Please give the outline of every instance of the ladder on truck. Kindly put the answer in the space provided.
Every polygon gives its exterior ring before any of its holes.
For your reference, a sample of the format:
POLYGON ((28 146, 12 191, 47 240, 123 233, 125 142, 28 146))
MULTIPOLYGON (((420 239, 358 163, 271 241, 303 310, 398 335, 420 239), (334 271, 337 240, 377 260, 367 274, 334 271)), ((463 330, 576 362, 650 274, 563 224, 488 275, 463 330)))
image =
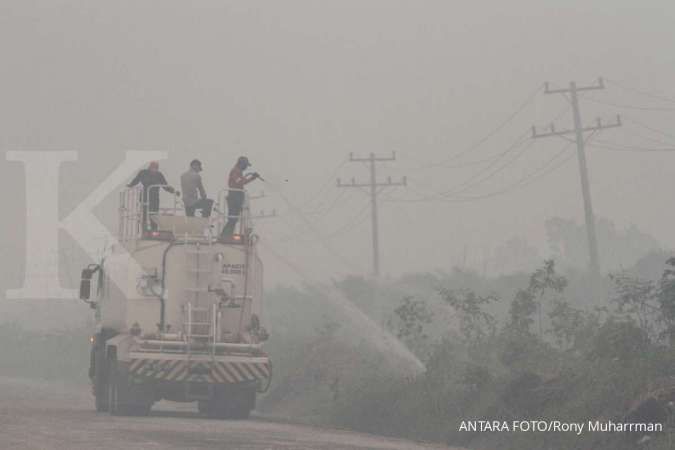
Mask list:
MULTIPOLYGON (((193 365, 192 361, 193 345, 199 346, 199 350, 209 349, 213 360, 215 356, 215 351, 218 334, 218 307, 215 303, 210 306, 206 304, 206 300, 211 294, 208 286, 204 286, 204 278, 208 278, 212 273, 213 255, 211 238, 195 240, 189 240, 188 235, 185 235, 184 248, 185 255, 186 285, 183 289, 187 301, 184 305, 184 313, 183 332, 186 337, 186 351, 188 372, 192 370, 193 365)), ((186 395, 192 398, 208 398, 210 392, 203 392, 195 391, 193 383, 189 381, 185 384, 186 395)))

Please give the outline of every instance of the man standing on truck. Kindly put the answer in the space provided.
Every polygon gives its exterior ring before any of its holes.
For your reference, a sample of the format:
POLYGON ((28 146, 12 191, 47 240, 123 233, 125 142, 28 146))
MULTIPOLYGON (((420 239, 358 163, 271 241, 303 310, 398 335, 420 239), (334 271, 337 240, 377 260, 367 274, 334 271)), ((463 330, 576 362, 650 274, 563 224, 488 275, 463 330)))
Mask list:
POLYGON ((136 176, 126 187, 132 188, 140 183, 143 187, 142 200, 142 210, 143 230, 157 230, 157 225, 153 222, 148 223, 148 214, 156 214, 159 210, 160 201, 159 196, 159 187, 172 194, 180 195, 180 192, 176 191, 173 187, 169 186, 163 174, 159 170, 159 164, 156 160, 149 164, 147 169, 140 170, 136 176))
POLYGON ((237 162, 230 172, 228 180, 228 186, 229 190, 227 198, 228 210, 228 219, 226 224, 221 233, 220 238, 226 240, 232 236, 237 222, 240 217, 245 198, 244 186, 258 178, 260 178, 257 172, 245 176, 243 172, 251 165, 247 157, 242 156, 238 158, 237 162))
POLYGON ((183 199, 185 207, 185 214, 189 217, 194 217, 196 210, 201 210, 201 217, 210 217, 213 205, 213 200, 208 198, 202 183, 201 175, 198 173, 202 171, 202 165, 200 161, 196 159, 190 162, 190 169, 181 175, 181 185, 183 192, 183 199))

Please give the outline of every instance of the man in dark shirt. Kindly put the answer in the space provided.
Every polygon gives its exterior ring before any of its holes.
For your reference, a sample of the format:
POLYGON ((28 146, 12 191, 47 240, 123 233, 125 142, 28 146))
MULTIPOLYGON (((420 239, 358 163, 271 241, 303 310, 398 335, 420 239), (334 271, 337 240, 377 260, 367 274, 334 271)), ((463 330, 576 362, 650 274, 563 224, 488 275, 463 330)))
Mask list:
POLYGON ((226 240, 232 236, 237 222, 240 217, 245 198, 244 186, 260 177, 256 172, 245 176, 242 172, 251 166, 247 157, 241 156, 230 172, 228 180, 228 184, 229 190, 227 198, 228 210, 228 219, 226 224, 221 233, 220 238, 226 240))
POLYGON ((141 170, 131 182, 126 186, 130 188, 135 186, 140 183, 143 187, 142 200, 142 212, 143 230, 156 230, 158 226, 154 223, 148 223, 148 215, 158 213, 160 204, 159 193, 159 187, 172 194, 181 195, 173 187, 169 186, 164 176, 159 170, 159 163, 154 161, 149 164, 148 169, 141 170))

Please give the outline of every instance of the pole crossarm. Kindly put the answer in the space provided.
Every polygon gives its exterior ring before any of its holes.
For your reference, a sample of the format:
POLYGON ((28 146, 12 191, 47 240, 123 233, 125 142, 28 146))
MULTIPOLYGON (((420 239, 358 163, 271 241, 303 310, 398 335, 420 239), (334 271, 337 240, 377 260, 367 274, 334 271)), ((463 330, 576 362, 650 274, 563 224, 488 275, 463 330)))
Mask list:
POLYGON ((349 158, 349 162, 369 162, 373 161, 378 162, 396 161, 396 152, 392 150, 391 156, 385 157, 378 156, 372 155, 366 158, 358 157, 354 157, 354 153, 350 153, 349 158))
POLYGON ((600 90, 605 88, 603 77, 599 77, 596 85, 577 87, 578 86, 568 88, 550 89, 548 82, 544 83, 545 87, 544 94, 565 94, 570 93, 574 91, 578 92, 583 91, 600 90))
MULTIPOLYGON (((532 138, 540 138, 554 136, 573 135, 577 133, 577 130, 573 129, 556 130, 553 122, 549 127, 550 131, 542 133, 537 131, 535 126, 532 127, 532 138)), ((600 118, 596 119, 596 126, 589 126, 581 128, 581 132, 598 131, 610 128, 621 127, 622 123, 620 115, 616 115, 616 122, 603 124, 600 118)))

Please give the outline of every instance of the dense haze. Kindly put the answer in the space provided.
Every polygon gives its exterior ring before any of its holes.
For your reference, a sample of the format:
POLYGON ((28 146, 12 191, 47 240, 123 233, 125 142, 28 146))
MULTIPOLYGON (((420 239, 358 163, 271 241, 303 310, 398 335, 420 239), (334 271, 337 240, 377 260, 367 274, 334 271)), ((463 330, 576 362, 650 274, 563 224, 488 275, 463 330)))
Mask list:
MULTIPOLYGON (((350 162, 335 170, 351 151, 358 155, 398 153, 398 161, 379 165, 379 178, 409 176, 409 189, 397 188, 382 194, 380 210, 384 274, 444 269, 460 264, 499 272, 491 261, 495 249, 514 236, 524 238, 545 258, 549 253, 543 222, 552 215, 583 221, 578 171, 575 159, 536 181, 499 195, 469 202, 395 202, 449 189, 476 177, 483 166, 420 169, 466 149, 500 124, 545 80, 558 87, 574 80, 586 85, 601 75, 644 90, 674 94, 673 2, 580 1, 548 2, 371 1, 363 2, 240 2, 126 1, 122 2, 18 1, 0 3, 0 99, 0 147, 9 150, 78 150, 80 160, 61 167, 60 211, 64 215, 119 163, 125 150, 166 150, 170 155, 161 168, 173 184, 193 156, 203 160, 206 187, 213 195, 238 155, 245 154, 273 185, 252 185, 251 191, 268 193, 255 209, 278 210, 279 218, 258 222, 258 232, 268 241, 263 251, 268 283, 295 282, 301 277, 319 279, 350 273, 367 273, 370 266, 370 232, 366 193, 334 188, 335 178, 367 180, 367 168, 350 162), (272 253, 279 254, 296 267, 295 272, 272 253)), ((675 185, 668 153, 631 153, 588 148, 591 185, 596 215, 611 219, 620 229, 634 224, 669 248, 675 245, 671 224, 675 213, 668 207, 675 185)), ((24 175, 20 163, 0 163, 4 211, 2 223, 3 289, 20 286, 23 255, 24 175)), ((501 153, 532 124, 545 125, 567 104, 561 96, 539 93, 516 118, 480 147, 452 162, 460 165, 501 153)), ((559 139, 539 140, 506 169, 462 194, 479 196, 507 188, 547 162, 565 143, 559 139)), ((582 101, 585 123, 600 115, 609 118, 620 112, 666 130, 673 111, 635 110, 582 101)), ((634 95, 609 83, 606 90, 587 94, 591 98, 622 105, 668 107, 668 103, 634 95)), ((602 139, 651 147, 659 145, 635 136, 645 130, 628 125, 603 132, 602 139)), ((96 211, 114 230, 116 196, 96 211)), ((80 267, 62 267, 64 284, 69 284, 80 267)), ((63 233, 62 251, 77 254, 77 246, 63 233)), ((571 124, 568 110, 556 121, 561 128, 571 124)))
MULTIPOLYGON (((362 0, 358 1, 0 0, 0 202, 0 410, 1 448, 128 448, 132 445, 269 448, 376 448, 344 433, 327 437, 329 427, 478 449, 582 448, 632 450, 639 439, 655 450, 670 449, 675 431, 675 241, 674 224, 675 92, 675 3, 671 1, 582 0, 438 1, 362 0), (58 259, 61 286, 77 289, 81 269, 91 262, 77 237, 59 230, 57 260, 26 225, 67 218, 134 150, 167 152, 160 169, 174 187, 193 158, 201 159, 208 196, 216 198, 238 156, 247 155, 264 180, 249 184, 254 214, 277 215, 254 221, 264 270, 265 308, 244 321, 246 308, 234 304, 259 295, 244 282, 242 296, 226 278, 214 289, 197 259, 194 281, 195 298, 178 327, 165 318, 165 298, 187 302, 186 295, 167 295, 167 269, 138 268, 135 288, 162 299, 158 334, 153 331, 155 316, 136 320, 140 304, 121 326, 105 316, 98 330, 91 310, 76 298, 10 299, 9 290, 22 287, 29 256, 51 268, 58 259), (573 128, 570 98, 545 93, 544 82, 554 89, 598 84, 603 76, 605 89, 579 93, 582 125, 611 124, 620 113, 623 125, 584 135, 599 247, 601 277, 590 270, 575 135, 531 139, 532 125, 540 132, 573 128), (651 421, 669 426, 666 432, 614 433, 472 433, 458 425, 468 418, 651 421), (27 186, 25 169, 9 151, 77 151, 78 161, 61 164, 57 207, 31 205, 26 199, 39 183, 27 186), (377 163, 377 181, 408 184, 378 190, 382 277, 372 277, 370 192, 335 183, 369 183, 369 166, 349 159, 372 154, 397 159, 377 163), (92 381, 99 411, 149 413, 155 399, 200 400, 200 413, 243 419, 254 406, 254 387, 260 388, 255 421, 223 425, 160 404, 154 418, 109 418, 95 413, 86 378, 92 381), (203 374, 225 369, 233 352, 244 369, 255 362, 260 374, 207 388, 203 374), (209 302, 220 299, 207 320, 191 314, 208 282, 209 302), (184 344, 187 352, 152 361, 155 353, 184 344), (238 321, 221 315, 225 308, 241 307, 238 321), (313 424, 300 432, 275 420, 313 424), (188 377, 154 385, 162 374, 188 377), (186 396, 171 396, 165 385, 186 396)), ((118 195, 112 191, 93 211, 112 233, 118 230, 118 195)), ((239 266, 221 254, 210 260, 235 277, 239 266)), ((115 281, 117 263, 107 259, 104 272, 115 281)), ((95 221, 83 221, 82 231, 97 230, 95 221)), ((132 167, 124 180, 130 181, 140 167, 132 167)))

